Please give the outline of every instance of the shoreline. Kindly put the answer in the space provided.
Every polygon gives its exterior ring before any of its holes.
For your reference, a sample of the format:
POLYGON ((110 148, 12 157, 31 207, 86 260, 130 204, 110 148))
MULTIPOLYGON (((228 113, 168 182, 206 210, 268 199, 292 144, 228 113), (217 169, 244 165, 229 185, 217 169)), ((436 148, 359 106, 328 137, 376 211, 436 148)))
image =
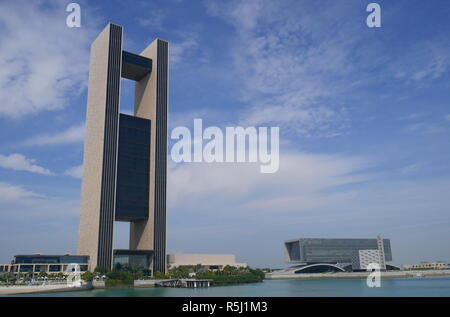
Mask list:
MULTIPOLYGON (((303 273, 299 274, 291 273, 282 273, 270 272, 272 273, 267 273, 265 279, 268 280, 298 280, 321 279, 366 279, 371 272, 348 272, 326 273, 303 273)), ((450 270, 418 270, 414 271, 397 271, 381 272, 381 278, 407 278, 430 277, 450 277, 450 270)))
POLYGON ((23 285, 18 286, 14 285, 10 286, 0 286, 0 296, 7 295, 13 295, 45 293, 68 292, 73 292, 87 290, 91 290, 93 285, 89 283, 78 287, 70 287, 66 285, 50 285, 22 286, 23 285))
MULTIPOLYGON (((84 284, 80 287, 69 287, 66 285, 46 285, 44 286, 40 285, 32 286, 22 285, 0 286, 0 296, 14 295, 47 293, 70 292, 84 291, 88 290, 101 289, 107 290, 124 289, 142 289, 149 288, 162 287, 155 284, 164 280, 158 279, 160 280, 147 280, 151 283, 142 283, 142 281, 144 280, 135 280, 141 282, 141 283, 127 284, 118 284, 110 286, 97 287, 91 283, 84 284)), ((243 285, 251 283, 261 283, 265 280, 260 281, 242 282, 231 282, 221 283, 214 285, 209 286, 211 287, 215 287, 232 286, 243 285)))
MULTIPOLYGON (((279 273, 279 274, 268 273, 263 281, 259 282, 249 282, 252 283, 260 283, 266 280, 325 280, 366 279, 371 272, 339 272, 337 273, 316 273, 294 274, 279 273)), ((46 293, 58 293, 69 292, 86 291, 96 289, 90 282, 79 287, 68 287, 67 285, 23 286, 0 286, 0 296, 33 294, 46 293)), ((381 272, 381 278, 393 279, 398 278, 404 279, 409 278, 421 278, 444 277, 450 277, 450 270, 431 270, 427 271, 401 271, 381 272)), ((135 289, 152 288, 156 286, 121 285, 121 286, 107 287, 103 289, 135 289)), ((216 285, 213 287, 230 286, 235 286, 244 285, 250 283, 232 283, 234 284, 222 285, 216 285)))

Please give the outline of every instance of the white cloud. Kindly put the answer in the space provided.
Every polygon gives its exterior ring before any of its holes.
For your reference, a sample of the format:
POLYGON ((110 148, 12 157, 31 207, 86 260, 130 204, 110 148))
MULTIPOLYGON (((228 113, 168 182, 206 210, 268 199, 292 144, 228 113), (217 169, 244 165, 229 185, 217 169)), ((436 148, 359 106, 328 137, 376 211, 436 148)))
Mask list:
POLYGON ((144 27, 161 28, 166 15, 165 11, 161 9, 151 8, 146 8, 145 12, 147 13, 145 18, 141 17, 137 17, 136 20, 139 24, 140 25, 144 27))
POLYGON ((424 135, 429 135, 441 133, 445 131, 445 126, 438 124, 440 123, 430 122, 415 122, 417 123, 410 124, 405 127, 405 131, 409 133, 416 133, 424 135))
POLYGON ((433 241, 445 241, 449 240, 448 225, 448 207, 450 203, 450 196, 445 194, 450 190, 450 178, 413 179, 396 171, 391 174, 385 172, 380 173, 377 164, 366 158, 340 155, 322 155, 302 153, 281 156, 279 172, 272 174, 259 174, 257 165, 245 164, 214 164, 198 163, 169 165, 168 182, 168 214, 173 245, 178 249, 191 250, 193 244, 205 252, 214 252, 218 247, 257 265, 282 265, 282 241, 293 237, 373 237, 380 233, 391 239, 394 251, 394 261, 417 261, 426 254, 440 258, 446 251, 445 245, 436 245, 433 241), (422 236, 421 246, 413 248, 409 242, 418 235, 422 236), (255 245, 264 245, 263 249, 255 249, 255 245))
MULTIPOLYGON (((59 254, 70 253, 76 250, 76 240, 78 228, 79 204, 79 199, 56 197, 53 195, 48 196, 39 194, 19 186, 3 182, 0 182, 0 213, 2 220, 0 223, 0 262, 7 263, 15 254, 26 253, 36 253, 59 254)), ((53 188, 53 193, 60 189, 53 188)))
MULTIPOLYGON (((82 91, 86 85, 88 63, 89 45, 94 35, 84 23, 81 28, 70 28, 66 26, 66 18, 65 3, 55 2, 43 4, 39 1, 22 1, 1 1, 0 6, 0 24, 2 28, 0 42, 0 109, 0 117, 11 117, 15 118, 48 110, 54 110, 64 108, 70 99, 82 91)), ((83 17, 87 17, 88 7, 83 5, 82 10, 83 17)))
POLYGON ((244 163, 201 164, 197 163, 176 165, 169 164, 169 203, 171 207, 179 209, 206 210, 218 206, 225 206, 231 212, 249 211, 258 212, 272 212, 276 214, 282 212, 314 208, 352 197, 352 190, 337 192, 333 191, 342 186, 367 181, 371 176, 361 173, 362 169, 370 165, 367 159, 355 157, 348 157, 333 155, 321 155, 302 153, 284 155, 280 156, 280 168, 278 172, 273 174, 260 174, 258 164, 244 163))
POLYGON ((415 163, 407 165, 399 170, 403 174, 414 174, 418 172, 422 169, 424 164, 420 163, 415 163))
POLYGON ((413 113, 408 115, 400 117, 399 119, 405 121, 413 121, 419 119, 420 119, 426 116, 424 113, 413 113))
POLYGON ((36 198, 43 197, 43 196, 30 191, 26 190, 19 186, 17 186, 2 182, 0 182, 0 202, 4 202, 13 201, 31 198, 36 198))
POLYGON ((84 124, 79 124, 81 125, 76 125, 69 128, 63 131, 56 133, 49 133, 38 135, 27 140, 23 142, 23 145, 30 146, 40 146, 49 145, 66 144, 83 142, 84 138, 84 124))
POLYGON ((169 11, 159 8, 155 8, 150 2, 145 2, 141 4, 145 9, 146 14, 145 17, 137 17, 136 20, 141 27, 151 29, 153 33, 156 30, 164 31, 166 36, 170 36, 169 43, 170 64, 176 67, 182 65, 182 62, 186 62, 192 65, 192 61, 188 61, 189 58, 195 58, 196 61, 200 60, 200 61, 204 60, 205 49, 199 50, 200 47, 198 39, 198 35, 196 32, 188 31, 188 28, 180 30, 180 29, 167 28, 163 26, 164 22, 169 11))
MULTIPOLYGON (((358 97, 365 103, 365 91, 376 84, 385 84, 390 81, 398 85, 399 79, 404 83, 412 83, 417 84, 439 78, 450 69, 450 49, 446 34, 430 39, 421 39, 411 46, 405 45, 404 51, 394 54, 400 58, 387 57, 385 52, 390 42, 382 41, 367 34, 361 27, 361 10, 350 2, 338 3, 333 1, 311 2, 251 0, 247 1, 206 2, 207 9, 211 15, 221 18, 234 27, 236 35, 231 42, 230 49, 235 65, 236 81, 242 81, 242 99, 248 106, 241 116, 241 125, 273 124, 282 126, 284 130, 308 137, 330 137, 345 134, 349 130, 351 114, 347 112, 354 101, 350 96, 358 97)), ((393 8, 391 14, 397 9, 393 8)))
POLYGON ((71 216, 77 216, 79 212, 79 199, 69 199, 53 196, 49 196, 27 190, 20 186, 4 182, 0 182, 0 208, 2 217, 9 221, 20 218, 23 219, 52 219, 56 220, 71 216))
POLYGON ((70 176, 74 178, 78 178, 81 179, 83 174, 83 165, 78 165, 80 166, 75 166, 68 169, 64 172, 64 174, 70 176))
POLYGON ((169 49, 170 57, 170 62, 174 64, 179 64, 190 56, 198 49, 199 45, 197 40, 193 34, 189 33, 182 33, 182 39, 178 41, 172 41, 170 45, 170 51, 169 49))
POLYGON ((40 166, 34 164, 36 160, 26 158, 26 157, 20 154, 15 153, 8 156, 0 154, 0 167, 20 171, 27 171, 47 175, 51 175, 54 174, 47 169, 40 166))
POLYGON ((394 62, 391 67, 398 70, 395 73, 395 78, 405 80, 409 83, 415 83, 437 79, 450 70, 450 44, 446 35, 442 39, 438 36, 425 42, 416 43, 405 55, 402 55, 401 59, 394 62))
POLYGON ((242 97, 250 106, 241 117, 241 125, 280 124, 285 129, 303 136, 331 137, 341 134, 348 128, 346 109, 335 97, 349 88, 352 79, 349 75, 354 68, 354 62, 350 57, 350 47, 362 37, 354 33, 348 21, 339 21, 338 14, 333 18, 331 12, 348 10, 350 15, 354 10, 345 5, 341 9, 332 4, 326 5, 315 11, 316 16, 314 21, 308 12, 308 3, 304 6, 268 1, 234 1, 226 5, 208 2, 208 7, 211 14, 223 18, 235 28, 237 35, 231 49, 238 75, 243 81, 242 97), (329 33, 319 21, 334 19, 339 26, 329 33))

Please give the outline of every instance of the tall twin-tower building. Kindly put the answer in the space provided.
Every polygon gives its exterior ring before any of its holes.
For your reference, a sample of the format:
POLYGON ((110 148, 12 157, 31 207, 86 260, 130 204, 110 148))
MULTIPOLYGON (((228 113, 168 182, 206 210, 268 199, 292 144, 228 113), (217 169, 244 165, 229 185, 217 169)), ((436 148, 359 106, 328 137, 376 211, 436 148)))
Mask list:
POLYGON ((166 188, 167 142, 168 72, 168 42, 159 39, 155 40, 139 54, 123 51, 123 31, 121 26, 109 24, 99 35, 91 46, 84 154, 84 165, 82 185, 78 254, 89 255, 89 267, 91 271, 97 267, 114 268, 126 266, 137 266, 155 272, 166 272, 166 188), (135 84, 134 102, 134 115, 120 114, 121 78, 132 80, 135 84), (117 221, 130 222, 129 249, 114 249, 114 226, 117 221))

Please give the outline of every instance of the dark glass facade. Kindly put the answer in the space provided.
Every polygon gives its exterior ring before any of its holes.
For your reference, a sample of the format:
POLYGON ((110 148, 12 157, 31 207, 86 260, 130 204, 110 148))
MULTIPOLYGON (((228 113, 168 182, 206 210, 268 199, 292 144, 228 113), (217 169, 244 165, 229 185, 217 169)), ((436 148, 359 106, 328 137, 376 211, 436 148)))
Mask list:
POLYGON ((50 265, 49 268, 49 272, 57 272, 61 271, 61 266, 59 265, 50 265))
POLYGON ((78 253, 90 256, 90 269, 97 267, 113 268, 113 256, 115 221, 130 222, 129 246, 130 250, 153 250, 151 265, 155 271, 166 272, 166 199, 168 71, 168 43, 157 39, 139 54, 123 51, 123 28, 114 24, 108 24, 91 46, 89 93, 87 107, 86 129, 87 133, 84 151, 84 164, 86 172, 83 177, 78 253), (120 114, 121 87, 121 77, 135 81, 134 104, 134 115, 120 114))
POLYGON ((16 255, 14 262, 16 264, 53 264, 53 263, 57 264, 61 263, 62 264, 69 264, 71 263, 84 264, 88 263, 89 256, 66 255, 16 255))
POLYGON ((128 79, 138 81, 149 74, 152 68, 152 60, 148 58, 135 54, 126 51, 122 51, 122 72, 121 76, 128 79))
POLYGON ((11 272, 20 273, 30 273, 35 274, 43 272, 53 273, 62 272, 66 272, 67 268, 70 267, 70 264, 79 264, 79 268, 82 273, 88 270, 89 256, 75 255, 42 255, 36 254, 34 255, 17 255, 11 265, 10 270, 11 272))
MULTIPOLYGON (((334 239, 307 238, 297 240, 284 242, 288 256, 288 262, 309 263, 352 263, 352 257, 360 250, 378 249, 377 243, 377 239, 334 239)), ((392 253, 389 239, 383 239, 385 258, 386 261, 392 261, 392 253)))
POLYGON ((150 165, 150 120, 122 114, 120 114, 119 127, 119 142, 118 155, 117 178, 116 207, 116 221, 129 221, 147 219, 149 208, 149 185, 150 177, 149 173, 150 165))
POLYGON ((21 265, 20 268, 20 272, 32 272, 33 270, 33 266, 31 265, 21 265))
POLYGON ((113 263, 113 268, 117 270, 122 270, 135 269, 140 270, 145 272, 149 272, 149 268, 151 264, 153 253, 152 251, 142 250, 114 250, 113 263))

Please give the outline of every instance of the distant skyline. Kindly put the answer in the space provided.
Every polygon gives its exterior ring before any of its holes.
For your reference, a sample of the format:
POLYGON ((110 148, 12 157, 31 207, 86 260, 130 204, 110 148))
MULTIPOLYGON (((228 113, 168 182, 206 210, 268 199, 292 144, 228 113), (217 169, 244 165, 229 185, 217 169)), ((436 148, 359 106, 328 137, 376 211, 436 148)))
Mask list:
MULTIPOLYGON (((81 28, 67 28, 66 2, 44 1, 38 2, 5 0, 0 3, 0 190, 0 263, 8 263, 15 254, 36 253, 60 254, 75 253, 78 230, 85 114, 90 43, 109 21, 125 27, 125 50, 139 52, 156 37, 170 42, 169 129, 182 125, 192 127, 194 118, 202 118, 204 126, 278 126, 280 130, 280 164, 277 174, 260 174, 259 164, 243 163, 208 164, 168 162, 167 253, 235 253, 237 262, 245 262, 254 267, 284 267, 283 241, 301 237, 340 238, 375 238, 377 234, 390 239, 394 264, 409 264, 424 261, 450 261, 450 38, 450 4, 444 1, 376 1, 382 7, 382 28, 366 27, 366 3, 355 1, 336 2, 331 0, 277 1, 77 1, 81 7, 81 28)), ((132 113, 133 82, 122 80, 121 112, 132 113)), ((116 232, 116 248, 127 248, 128 224, 119 222, 116 232)))

